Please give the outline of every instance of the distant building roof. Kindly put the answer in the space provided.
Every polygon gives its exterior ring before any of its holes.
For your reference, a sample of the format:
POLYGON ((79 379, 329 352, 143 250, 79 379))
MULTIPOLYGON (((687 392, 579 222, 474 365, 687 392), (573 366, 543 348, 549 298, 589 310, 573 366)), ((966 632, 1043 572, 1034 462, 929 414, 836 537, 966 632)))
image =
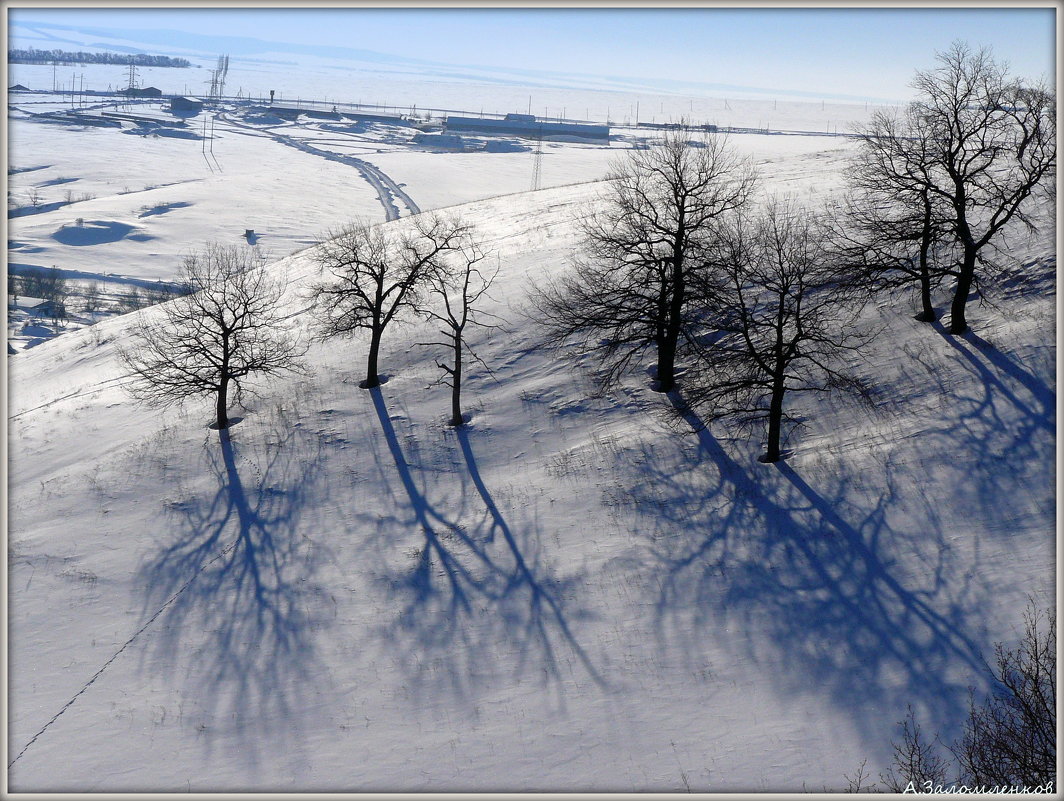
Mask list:
POLYGON ((517 135, 522 137, 563 136, 595 140, 609 140, 609 126, 560 122, 538 121, 533 117, 531 121, 514 119, 510 116, 526 117, 530 115, 507 115, 506 119, 448 116, 445 121, 445 126, 448 131, 472 131, 488 134, 492 133, 517 135))
POLYGON ((162 97, 162 91, 155 87, 134 88, 121 89, 118 93, 124 95, 131 97, 162 97))

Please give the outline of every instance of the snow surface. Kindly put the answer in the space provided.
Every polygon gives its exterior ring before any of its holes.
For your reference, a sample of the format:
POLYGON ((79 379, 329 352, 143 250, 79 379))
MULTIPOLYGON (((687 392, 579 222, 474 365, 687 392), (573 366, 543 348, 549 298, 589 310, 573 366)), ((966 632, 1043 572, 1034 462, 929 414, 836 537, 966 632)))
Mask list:
MULTIPOLYGON (((500 271, 487 305, 507 326, 472 343, 495 375, 476 367, 465 384, 471 426, 455 432, 422 324, 407 325, 385 335, 380 390, 362 391, 363 341, 312 343, 305 375, 269 380, 240 414, 229 446, 208 428, 208 403, 158 413, 131 401, 117 353, 133 318, 121 315, 50 339, 9 358, 9 790, 13 791, 791 791, 840 788, 866 757, 872 774, 887 767, 894 726, 911 704, 931 730, 955 735, 994 641, 1016 641, 1027 595, 1049 606, 1054 592, 1055 298, 1053 230, 1010 243, 1018 271, 996 306, 971 307, 972 335, 956 338, 913 320, 905 296, 868 310, 863 324, 884 329, 857 367, 876 382, 878 406, 873 412, 833 398, 802 400, 806 423, 787 442, 794 455, 777 467, 756 462, 762 443, 677 415, 640 372, 606 395, 593 392, 586 361, 571 347, 557 354, 538 350, 525 299, 530 280, 564 270, 580 244, 578 224, 604 190, 599 178, 626 146, 546 145, 542 190, 530 193, 531 153, 428 153, 403 147, 382 131, 332 147, 374 163, 425 209, 448 207, 474 224, 500 271)), ((312 245, 325 230, 358 215, 384 221, 384 207, 354 167, 218 122, 212 170, 197 141, 32 123, 12 112, 10 183, 15 196, 34 185, 52 202, 69 188, 95 198, 9 219, 9 262, 126 279, 173 279, 183 253, 254 228, 289 282, 292 331, 308 334, 304 289, 316 273, 312 245)), ((812 200, 839 186, 849 144, 833 137, 735 135, 732 144, 759 162, 768 187, 812 200)), ((321 139, 323 130, 305 122, 286 132, 321 139)))

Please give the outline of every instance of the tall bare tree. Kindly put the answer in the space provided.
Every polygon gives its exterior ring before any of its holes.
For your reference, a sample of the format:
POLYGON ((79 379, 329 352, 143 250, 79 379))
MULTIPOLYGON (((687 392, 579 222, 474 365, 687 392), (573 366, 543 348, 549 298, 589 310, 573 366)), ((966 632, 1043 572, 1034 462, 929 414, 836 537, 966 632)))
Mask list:
POLYGON ((745 206, 756 184, 756 173, 748 161, 731 152, 724 137, 683 127, 666 132, 663 139, 646 150, 636 149, 608 175, 608 192, 601 207, 584 222, 585 254, 565 276, 533 288, 533 301, 549 345, 575 339, 598 351, 604 368, 603 379, 608 384, 628 368, 633 359, 650 348, 656 349, 655 389, 666 393, 675 387, 678 350, 688 334, 696 275, 705 268, 707 251, 711 248, 719 218, 745 206))
POLYGON ((122 360, 135 376, 129 390, 134 397, 162 407, 182 402, 191 396, 213 396, 217 429, 229 428, 228 408, 231 401, 240 402, 246 378, 299 369, 299 357, 305 352, 291 331, 280 306, 287 282, 267 271, 256 251, 243 247, 227 247, 209 243, 202 253, 191 254, 184 262, 183 280, 196 291, 143 312, 130 330, 130 344, 119 353, 122 360))
POLYGON ((1041 192, 1050 192, 1056 165, 1055 97, 1045 86, 1026 83, 1009 75, 1006 66, 995 61, 989 49, 974 50, 960 41, 938 56, 939 67, 917 73, 912 85, 919 94, 909 110, 931 152, 928 186, 934 205, 947 211, 946 220, 960 251, 954 268, 957 276, 950 314, 950 333, 959 334, 967 330, 966 304, 978 278, 977 265, 989 262, 988 247, 1013 220, 1033 229, 1032 200, 1041 192))
POLYGON ((419 311, 428 276, 440 255, 459 246, 465 231, 464 226, 441 215, 429 214, 414 218, 411 229, 398 229, 393 225, 372 225, 366 222, 354 222, 335 232, 330 232, 316 250, 319 266, 329 277, 313 286, 312 293, 318 311, 320 336, 325 339, 337 336, 351 336, 363 330, 370 332, 365 378, 359 385, 365 389, 379 386, 378 364, 381 341, 389 325, 404 314, 419 311))
POLYGON ((486 313, 476 307, 478 302, 486 295, 498 271, 487 276, 479 267, 488 256, 477 242, 472 228, 463 226, 466 234, 429 274, 428 283, 436 303, 425 307, 424 313, 428 318, 441 326, 439 332, 444 338, 442 342, 431 342, 423 344, 443 347, 449 350, 451 357, 450 364, 437 360, 436 365, 445 373, 441 381, 451 387, 451 417, 448 425, 458 427, 465 424, 461 401, 465 354, 480 362, 482 360, 470 349, 467 337, 469 328, 499 328, 485 321, 486 313))
POLYGON ((952 263, 953 250, 949 214, 940 196, 933 191, 934 151, 928 133, 911 107, 902 115, 878 111, 859 136, 860 145, 850 171, 850 191, 838 210, 833 228, 835 243, 854 266, 856 276, 872 291, 892 291, 908 285, 916 288, 920 304, 919 321, 931 322, 938 319, 932 295, 945 276, 955 273, 952 263))
POLYGON ((706 332, 689 380, 685 381, 685 400, 708 420, 730 418, 746 425, 767 422, 767 447, 762 462, 780 461, 783 426, 790 420, 784 401, 789 393, 846 389, 864 392, 863 384, 845 368, 846 358, 867 341, 853 325, 861 306, 847 288, 852 284, 839 259, 827 249, 826 230, 815 213, 790 202, 772 200, 756 214, 739 214, 723 228, 717 261, 719 269, 705 314, 706 332))

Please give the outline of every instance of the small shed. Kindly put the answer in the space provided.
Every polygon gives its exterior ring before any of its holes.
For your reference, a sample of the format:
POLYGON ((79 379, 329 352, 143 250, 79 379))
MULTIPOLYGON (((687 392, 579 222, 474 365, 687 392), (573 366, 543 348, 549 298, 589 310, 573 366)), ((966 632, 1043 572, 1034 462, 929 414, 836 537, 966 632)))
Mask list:
POLYGON ((185 96, 177 96, 170 99, 170 111, 187 112, 199 113, 204 108, 204 102, 197 98, 185 96))
POLYGON ((62 318, 66 316, 65 305, 59 301, 26 296, 22 296, 15 299, 15 308, 26 312, 32 317, 40 319, 47 318, 62 318))

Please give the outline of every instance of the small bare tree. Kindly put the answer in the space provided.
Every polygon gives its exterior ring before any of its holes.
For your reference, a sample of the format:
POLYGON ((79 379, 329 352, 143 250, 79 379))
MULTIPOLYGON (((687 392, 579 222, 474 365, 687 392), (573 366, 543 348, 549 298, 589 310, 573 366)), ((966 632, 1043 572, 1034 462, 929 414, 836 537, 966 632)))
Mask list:
POLYGON ((133 286, 129 291, 123 294, 120 300, 120 307, 126 312, 136 311, 149 305, 144 295, 137 286, 133 286))
POLYGON ((901 793, 911 784, 921 790, 924 782, 945 783, 947 772, 953 770, 957 785, 988 790, 996 786, 1007 792, 1011 788, 1045 788, 1056 781, 1056 612, 1040 613, 1032 601, 1024 614, 1024 635, 1015 649, 997 643, 994 669, 988 666, 994 685, 992 693, 979 704, 972 701, 961 738, 946 747, 950 757, 944 754, 937 739, 928 741, 910 709, 909 718, 902 723, 902 743, 894 743, 894 761, 884 781, 890 790, 901 793))
POLYGON ((419 309, 427 277, 440 254, 456 247, 464 234, 462 226, 441 216, 429 214, 414 218, 412 230, 400 230, 392 226, 356 222, 328 235, 316 251, 321 271, 331 276, 312 287, 312 296, 318 309, 320 335, 323 340, 337 336, 350 336, 362 330, 368 331, 370 338, 365 380, 359 384, 364 388, 379 387, 378 361, 381 342, 386 329, 405 312, 416 313, 419 309))
POLYGON ((99 310, 102 304, 102 293, 99 282, 95 281, 91 281, 86 284, 82 294, 83 308, 84 313, 91 315, 99 310))
POLYGON ((845 389, 864 392, 862 383, 847 371, 840 357, 855 351, 867 341, 853 326, 861 306, 847 290, 850 280, 838 260, 826 249, 826 234, 815 213, 775 199, 756 215, 739 214, 722 229, 713 286, 702 294, 712 300, 703 315, 707 328, 685 389, 686 403, 701 410, 705 420, 730 418, 744 424, 767 421, 767 449, 760 461, 775 462, 782 458, 781 441, 783 426, 789 420, 784 403, 788 393, 845 389))
POLYGON ((17 308, 18 304, 18 297, 22 294, 21 287, 23 283, 22 279, 15 273, 8 271, 8 294, 10 299, 9 304, 12 307, 17 308))
POLYGON ((615 166, 608 178, 608 192, 600 209, 584 222, 585 254, 568 274, 531 290, 537 317, 546 330, 545 344, 555 345, 574 339, 598 351, 604 368, 602 380, 608 384, 628 368, 633 358, 653 347, 656 351, 655 389, 665 393, 675 388, 677 354, 690 329, 698 273, 704 269, 707 250, 712 246, 718 219, 746 205, 756 184, 756 174, 748 162, 730 151, 724 138, 683 127, 668 131, 661 142, 647 150, 631 150, 626 161, 615 166))
POLYGON ((215 399, 215 426, 221 430, 229 427, 228 409, 231 400, 239 404, 248 376, 262 376, 299 369, 299 358, 305 351, 290 331, 280 307, 287 281, 268 272, 260 256, 250 249, 209 244, 202 253, 189 255, 184 262, 184 281, 196 291, 145 311, 130 329, 130 344, 119 352, 123 363, 132 371, 134 379, 128 390, 135 398, 163 407, 183 402, 190 397, 203 395, 215 399))
POLYGON ((442 326, 439 331, 445 341, 422 344, 447 348, 452 356, 450 364, 437 360, 436 364, 444 373, 441 382, 451 387, 451 418, 448 425, 458 427, 464 425, 465 419, 462 410, 461 397, 465 354, 484 364, 477 354, 468 347, 467 331, 470 327, 495 328, 499 326, 484 322, 485 313, 477 308, 477 304, 487 293, 497 272, 485 276, 478 266, 488 257, 474 239, 474 230, 463 226, 467 235, 429 274, 428 283, 437 304, 426 306, 424 313, 431 320, 442 326))

